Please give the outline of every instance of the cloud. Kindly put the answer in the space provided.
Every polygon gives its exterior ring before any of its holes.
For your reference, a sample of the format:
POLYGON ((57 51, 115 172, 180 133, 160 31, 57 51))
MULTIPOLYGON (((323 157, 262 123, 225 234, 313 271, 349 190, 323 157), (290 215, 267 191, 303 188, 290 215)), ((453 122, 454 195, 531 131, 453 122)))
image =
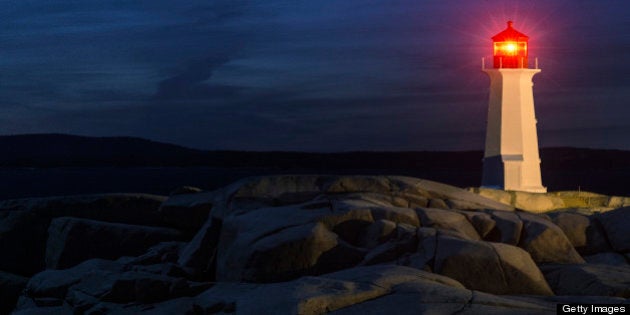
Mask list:
MULTIPOLYGON (((164 0, 92 2, 34 0, 18 2, 0 12, 0 38, 3 44, 0 65, 0 117, 7 117, 0 126, 0 133, 31 132, 66 132, 91 135, 133 135, 209 149, 306 150, 383 149, 481 149, 486 118, 488 79, 479 69, 481 56, 490 54, 490 36, 505 27, 505 18, 515 18, 518 28, 532 36, 532 49, 539 58, 544 72, 535 77, 535 95, 542 134, 556 129, 581 130, 596 119, 597 127, 619 126, 623 130, 629 87, 628 30, 625 14, 628 4, 613 1, 593 2, 506 1, 466 2, 394 0, 251 1, 229 0, 172 2, 164 0)), ((565 138, 569 146, 575 139, 558 132, 553 143, 565 138)), ((617 136, 613 145, 630 147, 629 141, 617 136)))
POLYGON ((227 63, 230 59, 226 56, 214 56, 205 58, 201 60, 189 62, 187 67, 178 74, 163 80, 159 82, 156 94, 154 96, 153 100, 193 100, 232 96, 238 92, 239 88, 226 85, 216 85, 208 82, 211 78, 214 71, 219 67, 227 63))

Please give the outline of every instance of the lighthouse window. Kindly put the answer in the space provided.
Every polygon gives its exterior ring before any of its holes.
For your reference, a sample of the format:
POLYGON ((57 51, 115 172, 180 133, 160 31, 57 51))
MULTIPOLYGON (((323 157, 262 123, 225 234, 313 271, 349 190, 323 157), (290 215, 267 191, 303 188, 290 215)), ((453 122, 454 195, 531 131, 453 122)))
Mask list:
POLYGON ((504 42, 494 42, 494 55, 501 56, 516 56, 518 55, 523 56, 527 56, 527 42, 506 41, 504 42))

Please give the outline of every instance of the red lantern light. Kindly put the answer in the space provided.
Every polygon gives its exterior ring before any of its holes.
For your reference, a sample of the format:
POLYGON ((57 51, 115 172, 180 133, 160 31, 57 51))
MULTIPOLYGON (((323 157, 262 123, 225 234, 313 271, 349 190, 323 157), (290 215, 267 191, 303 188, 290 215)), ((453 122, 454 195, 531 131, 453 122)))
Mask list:
POLYGON ((528 61, 527 59, 528 55, 527 46, 529 37, 524 34, 519 32, 513 28, 513 21, 507 21, 507 29, 492 37, 494 49, 493 51, 494 61, 494 68, 528 68, 528 61))

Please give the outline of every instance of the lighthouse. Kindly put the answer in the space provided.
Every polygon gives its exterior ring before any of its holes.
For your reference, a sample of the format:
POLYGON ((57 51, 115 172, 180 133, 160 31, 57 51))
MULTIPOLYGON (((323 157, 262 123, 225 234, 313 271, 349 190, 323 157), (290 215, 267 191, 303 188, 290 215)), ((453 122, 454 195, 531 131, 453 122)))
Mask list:
POLYGON ((535 68, 529 68, 528 59, 528 36, 514 29, 513 22, 509 21, 505 30, 492 37, 493 43, 493 68, 486 68, 483 61, 482 69, 490 78, 489 104, 482 178, 482 186, 506 190, 533 192, 546 192, 546 187, 542 186, 539 154, 533 94, 533 76, 541 71, 538 67, 536 59, 535 68))

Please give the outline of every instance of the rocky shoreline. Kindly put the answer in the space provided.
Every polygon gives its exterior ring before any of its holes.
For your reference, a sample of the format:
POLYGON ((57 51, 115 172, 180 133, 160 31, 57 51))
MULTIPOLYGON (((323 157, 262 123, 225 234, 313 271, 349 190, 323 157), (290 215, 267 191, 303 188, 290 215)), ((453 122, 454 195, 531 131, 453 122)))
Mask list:
POLYGON ((443 314, 555 314, 557 303, 630 303, 630 208, 623 197, 590 196, 600 203, 580 203, 584 195, 558 194, 528 202, 543 205, 542 209, 527 209, 526 198, 495 192, 468 190, 421 179, 392 176, 366 176, 285 175, 249 178, 210 193, 185 186, 168 197, 142 194, 111 194, 0 201, 0 296, 0 313, 29 314, 198 314, 228 313, 249 314, 393 313, 408 314, 434 313, 443 314))

